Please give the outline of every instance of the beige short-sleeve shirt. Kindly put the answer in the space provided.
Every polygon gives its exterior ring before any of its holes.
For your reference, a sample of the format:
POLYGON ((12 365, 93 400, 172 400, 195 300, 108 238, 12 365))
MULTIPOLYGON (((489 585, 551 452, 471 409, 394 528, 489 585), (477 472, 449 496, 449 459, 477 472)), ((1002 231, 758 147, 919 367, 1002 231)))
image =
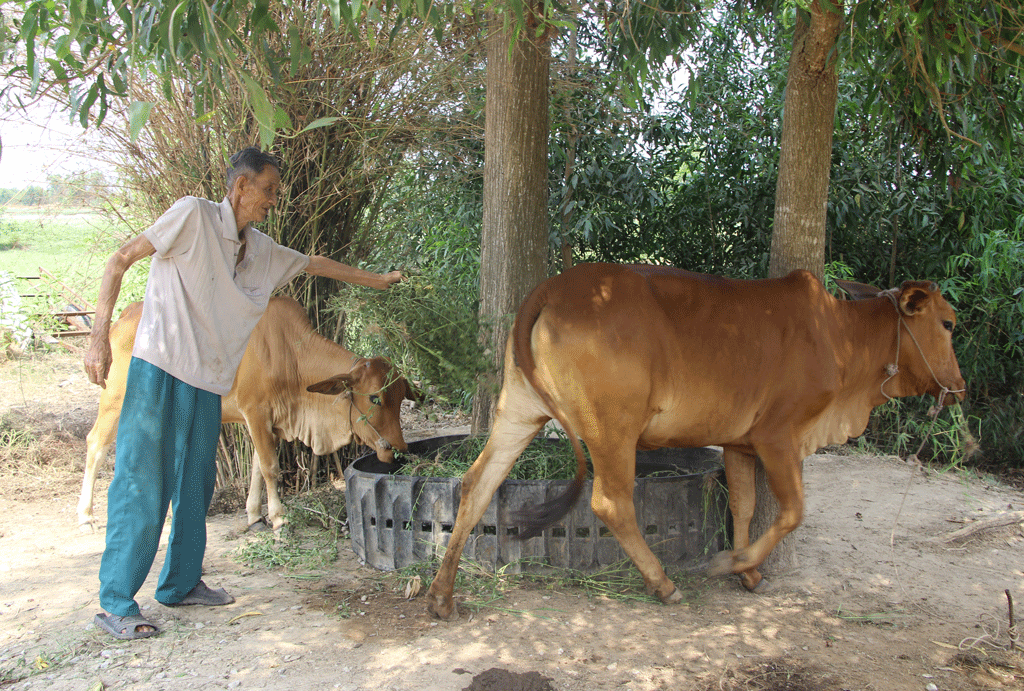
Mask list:
POLYGON ((183 197, 143 233, 157 251, 153 255, 145 293, 144 306, 135 341, 133 355, 156 366, 192 386, 222 395, 229 393, 250 336, 274 291, 307 267, 310 257, 274 242, 270 237, 249 225, 244 229, 245 251, 243 260, 235 266, 241 247, 231 203, 226 199, 220 203, 194 197, 183 197))

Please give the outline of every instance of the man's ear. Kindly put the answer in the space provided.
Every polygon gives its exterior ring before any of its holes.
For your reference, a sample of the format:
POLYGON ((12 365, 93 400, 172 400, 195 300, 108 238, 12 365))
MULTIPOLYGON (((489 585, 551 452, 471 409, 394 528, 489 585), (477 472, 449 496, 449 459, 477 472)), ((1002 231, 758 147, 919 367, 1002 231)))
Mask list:
POLYGON ((234 180, 232 188, 229 192, 241 195, 244 190, 244 188, 249 182, 247 177, 244 173, 238 175, 234 180))

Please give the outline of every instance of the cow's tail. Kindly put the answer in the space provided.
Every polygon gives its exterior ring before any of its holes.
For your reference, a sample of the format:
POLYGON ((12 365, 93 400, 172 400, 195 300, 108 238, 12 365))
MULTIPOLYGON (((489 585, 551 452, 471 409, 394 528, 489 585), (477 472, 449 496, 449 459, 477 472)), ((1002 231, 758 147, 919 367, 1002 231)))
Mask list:
POLYGON ((514 361, 522 372, 525 379, 545 403, 553 416, 560 424, 569 438, 578 461, 577 473, 562 494, 544 503, 529 508, 525 507, 515 514, 514 519, 524 527, 517 537, 523 540, 541 535, 543 530, 566 515, 579 499, 588 473, 586 458, 579 438, 536 375, 536 362, 532 348, 532 334, 534 326, 547 303, 549 282, 547 281, 533 291, 520 308, 513 326, 512 339, 514 361))

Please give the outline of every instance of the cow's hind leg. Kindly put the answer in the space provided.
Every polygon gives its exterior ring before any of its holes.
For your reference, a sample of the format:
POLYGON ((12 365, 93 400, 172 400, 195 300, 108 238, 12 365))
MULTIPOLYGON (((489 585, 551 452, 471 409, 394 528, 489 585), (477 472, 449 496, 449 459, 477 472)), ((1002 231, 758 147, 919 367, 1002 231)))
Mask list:
POLYGON ((594 466, 592 509, 611 531, 643 577, 648 594, 655 595, 665 604, 676 604, 683 598, 673 583, 667 576, 660 562, 647 544, 638 526, 633 498, 636 448, 635 438, 632 442, 610 451, 593 445, 589 447, 594 466))
POLYGON ((116 437, 121 405, 123 398, 123 382, 119 391, 115 390, 116 382, 111 382, 109 387, 102 394, 96 421, 87 436, 87 452, 83 482, 77 509, 80 530, 91 533, 95 528, 94 509, 93 504, 96 481, 99 469, 116 437))
POLYGON ((518 457, 543 426, 547 418, 529 420, 513 420, 505 416, 499 407, 489 439, 480 455, 462 479, 460 504, 455 523, 442 562, 428 590, 428 609, 435 616, 446 620, 458 617, 453 597, 454 583, 462 551, 470 534, 480 520, 497 488, 507 476, 518 457))

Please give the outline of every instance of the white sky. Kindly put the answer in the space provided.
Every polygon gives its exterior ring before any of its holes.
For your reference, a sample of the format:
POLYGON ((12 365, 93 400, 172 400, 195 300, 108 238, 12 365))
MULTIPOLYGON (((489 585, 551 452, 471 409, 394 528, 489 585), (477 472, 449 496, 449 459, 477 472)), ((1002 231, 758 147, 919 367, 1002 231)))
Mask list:
POLYGON ((67 114, 53 111, 52 106, 36 105, 25 111, 14 110, 0 113, 0 135, 3 147, 0 159, 0 188, 11 188, 20 189, 33 185, 46 186, 47 175, 52 174, 66 175, 74 172, 99 170, 109 174, 110 168, 104 163, 93 159, 89 154, 91 141, 98 136, 95 132, 87 132, 79 125, 69 123, 67 114))

